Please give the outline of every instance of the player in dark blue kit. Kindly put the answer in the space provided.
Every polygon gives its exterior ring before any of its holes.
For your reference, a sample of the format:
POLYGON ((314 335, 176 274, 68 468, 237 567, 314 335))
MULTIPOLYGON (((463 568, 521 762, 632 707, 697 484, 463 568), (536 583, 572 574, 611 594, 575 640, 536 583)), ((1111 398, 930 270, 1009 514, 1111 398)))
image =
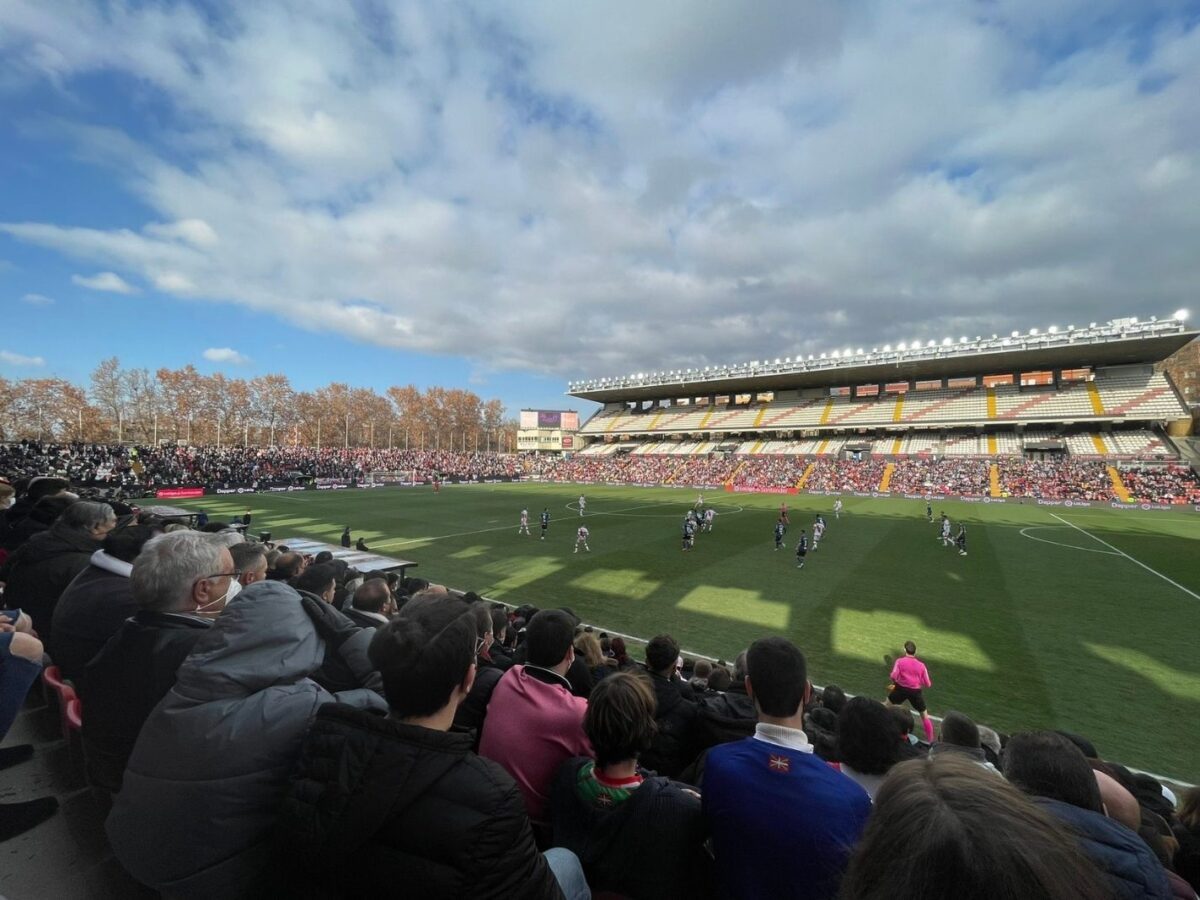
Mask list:
POLYGON ((775 550, 777 551, 784 547, 784 539, 786 528, 781 520, 776 523, 774 528, 775 550))
POLYGON ((931 499, 927 497, 926 500, 926 513, 927 519, 931 524, 933 521, 933 514, 932 510, 931 499))
POLYGON ((550 516, 548 508, 544 508, 542 513, 540 515, 540 523, 541 535, 540 539, 544 541, 547 533, 550 522, 550 516))
POLYGON ((967 555, 966 545, 967 539, 965 525, 960 523, 959 530, 956 536, 955 542, 959 551, 959 555, 963 556, 967 555))
POLYGON ((685 520, 683 524, 682 535, 682 547, 683 551, 689 551, 694 545, 696 526, 696 521, 690 514, 685 520))
POLYGON ((806 557, 808 550, 808 538, 802 529, 796 548, 797 568, 804 568, 806 557))

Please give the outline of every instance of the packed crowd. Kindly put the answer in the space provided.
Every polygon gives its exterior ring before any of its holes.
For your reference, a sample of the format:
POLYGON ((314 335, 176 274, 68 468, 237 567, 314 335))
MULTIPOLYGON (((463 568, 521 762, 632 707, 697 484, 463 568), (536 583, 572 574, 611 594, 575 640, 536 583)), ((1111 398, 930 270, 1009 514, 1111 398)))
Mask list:
POLYGON ((1200 482, 1193 476, 1188 468, 1180 465, 1168 465, 1164 467, 1134 466, 1121 466, 1120 474, 1126 488, 1131 496, 1146 502, 1200 504, 1200 482))
POLYGON ((1105 501, 1114 499, 1111 480, 1103 462, 1079 461, 1071 459, 1037 460, 1004 458, 999 461, 1000 480, 1005 492, 1011 495, 1053 500, 1072 500, 1105 501))
MULTIPOLYGON (((1200 788, 1176 796, 1166 785, 1106 759, 1086 738, 1049 730, 1001 735, 951 711, 935 736, 922 691, 933 685, 911 642, 891 670, 888 703, 812 686, 802 650, 779 636, 758 639, 729 665, 684 659, 669 633, 652 637, 636 661, 624 640, 582 626, 569 609, 506 608, 416 579, 358 572, 330 554, 306 557, 286 547, 254 542, 218 522, 201 530, 74 497, 64 479, 41 476, 0 490, 5 611, 0 616, 0 739, 44 666, 51 662, 82 699, 84 757, 89 784, 112 798, 105 831, 112 852, 131 877, 171 898, 366 897, 396 892, 431 898, 737 897, 742 898, 1195 898, 1200 879, 1200 788)), ((56 814, 57 801, 48 797, 0 806, 0 841, 30 829, 56 814)), ((0 767, 19 765, 34 752, 30 746, 0 747, 0 767)))
POLYGON ((970 495, 986 494, 989 488, 989 462, 985 460, 957 457, 949 457, 940 459, 910 459, 900 462, 894 471, 889 486, 891 491, 897 493, 922 493, 931 490, 939 494, 970 495))

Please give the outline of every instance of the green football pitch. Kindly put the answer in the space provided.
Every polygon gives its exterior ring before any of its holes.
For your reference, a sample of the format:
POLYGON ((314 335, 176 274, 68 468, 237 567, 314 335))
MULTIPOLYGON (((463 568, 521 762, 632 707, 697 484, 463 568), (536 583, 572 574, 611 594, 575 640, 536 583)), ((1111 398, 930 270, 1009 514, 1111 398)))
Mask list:
POLYGON ((1200 781, 1200 652, 1200 515, 1190 511, 1152 512, 935 502, 934 509, 968 525, 968 556, 943 547, 921 501, 846 498, 841 520, 832 518, 832 497, 706 493, 718 513, 712 534, 699 534, 694 551, 681 552, 680 521, 697 496, 696 490, 528 484, 418 488, 210 497, 178 504, 207 511, 216 519, 253 509, 253 531, 270 530, 274 538, 305 537, 336 543, 344 524, 381 554, 416 560, 422 577, 513 604, 570 607, 589 624, 641 638, 670 631, 688 651, 730 660, 758 636, 782 633, 806 651, 813 680, 882 698, 888 672, 884 659, 911 638, 929 665, 934 686, 926 693, 934 715, 956 708, 1003 731, 1056 726, 1088 735, 1107 759, 1192 782, 1200 781), (819 510, 829 523, 824 539, 801 571, 795 567, 794 541, 819 510), (772 530, 783 499, 792 513, 786 551, 774 551, 772 530), (589 527, 591 552, 574 553, 576 527, 589 527), (537 519, 544 507, 553 517, 546 541, 539 540, 537 519), (521 508, 529 509, 532 537, 517 535, 521 508), (581 489, 587 497, 582 521, 576 504, 581 489))

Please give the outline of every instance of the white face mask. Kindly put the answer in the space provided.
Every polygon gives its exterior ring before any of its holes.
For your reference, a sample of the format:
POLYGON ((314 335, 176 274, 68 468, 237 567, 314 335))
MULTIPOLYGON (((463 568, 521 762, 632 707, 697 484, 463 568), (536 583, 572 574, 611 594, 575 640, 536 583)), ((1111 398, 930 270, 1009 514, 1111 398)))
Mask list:
POLYGON ((241 583, 235 578, 231 578, 229 586, 225 594, 220 597, 205 604, 197 606, 193 612, 201 614, 206 614, 211 607, 218 607, 217 612, 218 612, 241 591, 241 583))
POLYGON ((0 502, 0 510, 7 509, 14 505, 15 501, 15 495, 13 495, 0 502))

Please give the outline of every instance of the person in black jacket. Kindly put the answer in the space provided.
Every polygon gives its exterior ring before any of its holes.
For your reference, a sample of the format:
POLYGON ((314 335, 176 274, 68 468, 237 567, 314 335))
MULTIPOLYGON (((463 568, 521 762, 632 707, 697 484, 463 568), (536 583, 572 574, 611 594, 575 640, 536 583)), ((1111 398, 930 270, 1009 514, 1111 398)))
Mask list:
POLYGON ((706 836, 699 795, 684 786, 638 768, 638 756, 649 747, 656 732, 654 692, 645 676, 629 672, 608 674, 594 687, 583 726, 597 755, 595 760, 580 756, 567 761, 560 768, 551 789, 550 812, 554 843, 576 852, 593 889, 649 900, 667 897, 705 898, 712 895, 712 865, 702 846, 706 836))
POLYGON ((657 733, 651 745, 642 755, 642 761, 646 768, 669 777, 676 777, 694 759, 695 731, 697 708, 691 688, 679 678, 676 667, 679 656, 679 644, 668 634, 661 634, 651 639, 646 648, 646 665, 656 697, 656 713, 657 733))
POLYGON ((745 688, 746 666, 746 652, 742 651, 735 659, 732 681, 727 691, 707 693, 699 699, 695 750, 699 752, 717 744, 739 740, 754 735, 757 718, 757 711, 745 688))
POLYGON ((575 881, 567 896, 589 896, 576 858, 563 850, 539 855, 519 788, 502 768, 470 751, 470 736, 449 732, 457 707, 470 692, 482 639, 477 637, 477 618, 470 605, 455 597, 416 597, 386 626, 378 630, 371 644, 371 658, 382 674, 391 715, 385 717, 333 704, 321 708, 306 738, 292 784, 281 811, 281 830, 288 857, 279 866, 300 868, 299 877, 332 897, 382 897, 401 889, 405 895, 426 898, 562 898, 557 869, 565 884, 573 864, 575 881))

